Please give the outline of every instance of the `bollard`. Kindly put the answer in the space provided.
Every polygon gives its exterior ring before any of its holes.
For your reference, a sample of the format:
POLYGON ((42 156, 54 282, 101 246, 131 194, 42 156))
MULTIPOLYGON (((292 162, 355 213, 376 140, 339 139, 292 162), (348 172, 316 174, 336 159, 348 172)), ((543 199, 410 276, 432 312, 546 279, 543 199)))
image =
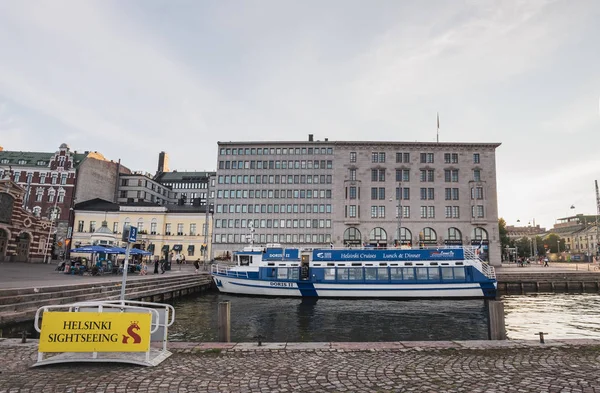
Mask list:
POLYGON ((218 342, 230 342, 230 302, 228 301, 218 303, 218 342))
POLYGON ((506 338, 505 320, 504 311, 504 304, 500 301, 490 300, 486 300, 486 304, 488 309, 488 335, 490 340, 505 340, 506 338))
POLYGON ((21 343, 26 343, 27 341, 27 335, 30 334, 26 331, 22 331, 21 339, 21 343))
POLYGON ((540 342, 541 344, 545 344, 544 335, 546 335, 549 333, 540 332, 535 334, 538 335, 539 335, 540 342))
POLYGON ((258 346, 262 346, 262 341, 265 337, 264 336, 259 334, 259 335, 252 337, 257 340, 258 340, 258 346))

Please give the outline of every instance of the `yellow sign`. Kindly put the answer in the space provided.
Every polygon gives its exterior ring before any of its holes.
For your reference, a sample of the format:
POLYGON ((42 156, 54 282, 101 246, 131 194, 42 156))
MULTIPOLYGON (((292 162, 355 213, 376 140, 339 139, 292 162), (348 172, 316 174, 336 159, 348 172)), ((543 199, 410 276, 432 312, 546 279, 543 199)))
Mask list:
POLYGON ((44 312, 39 344, 39 352, 145 352, 149 350, 150 343, 151 313, 93 312, 44 312))

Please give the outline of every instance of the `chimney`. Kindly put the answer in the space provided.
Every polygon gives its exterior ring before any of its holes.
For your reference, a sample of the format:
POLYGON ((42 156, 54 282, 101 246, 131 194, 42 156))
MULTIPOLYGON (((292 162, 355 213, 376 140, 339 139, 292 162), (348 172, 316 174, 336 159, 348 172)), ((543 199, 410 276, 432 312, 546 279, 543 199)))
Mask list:
POLYGON ((309 142, 313 142, 313 139, 314 135, 312 134, 308 134, 308 140, 309 142))
POLYGON ((327 142, 328 140, 328 138, 324 138, 324 141, 327 142))
POLYGON ((162 151, 159 153, 158 168, 158 172, 169 172, 169 162, 168 155, 166 152, 162 151))
POLYGON ((3 147, 1 145, 0 147, 0 151, 3 151, 3 147))

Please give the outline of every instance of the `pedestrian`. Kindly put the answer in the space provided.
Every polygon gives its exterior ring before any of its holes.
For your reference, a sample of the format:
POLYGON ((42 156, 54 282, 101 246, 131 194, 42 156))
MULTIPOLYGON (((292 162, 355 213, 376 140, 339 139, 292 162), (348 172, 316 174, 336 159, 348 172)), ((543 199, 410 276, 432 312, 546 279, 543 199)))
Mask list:
POLYGON ((549 267, 549 260, 546 256, 544 259, 544 263, 543 267, 549 267))
POLYGON ((165 273, 167 260, 163 259, 161 262, 161 266, 160 264, 161 270, 161 274, 164 274, 165 273))
POLYGON ((158 274, 159 272, 159 259, 157 256, 154 261, 154 274, 158 274))
POLYGON ((199 271, 200 266, 199 263, 200 259, 199 258, 195 261, 194 261, 195 273, 197 274, 199 271))
POLYGON ((181 262, 182 264, 186 264, 186 262, 185 255, 183 254, 181 254, 181 262))

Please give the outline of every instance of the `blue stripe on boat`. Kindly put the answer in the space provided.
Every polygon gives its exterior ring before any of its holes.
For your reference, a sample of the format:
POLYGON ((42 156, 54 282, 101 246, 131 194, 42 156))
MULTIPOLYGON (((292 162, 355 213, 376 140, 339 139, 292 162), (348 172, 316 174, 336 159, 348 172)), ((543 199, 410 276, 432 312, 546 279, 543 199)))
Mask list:
POLYGON ((315 288, 313 284, 309 282, 297 282, 298 287, 275 287, 259 285, 230 282, 230 284, 240 286, 260 288, 273 288, 291 290, 299 289, 303 296, 317 296, 316 291, 354 291, 358 290, 363 291, 406 291, 425 290, 429 291, 438 290, 459 290, 482 289, 481 286, 463 287, 447 287, 425 288, 319 288, 315 288))

